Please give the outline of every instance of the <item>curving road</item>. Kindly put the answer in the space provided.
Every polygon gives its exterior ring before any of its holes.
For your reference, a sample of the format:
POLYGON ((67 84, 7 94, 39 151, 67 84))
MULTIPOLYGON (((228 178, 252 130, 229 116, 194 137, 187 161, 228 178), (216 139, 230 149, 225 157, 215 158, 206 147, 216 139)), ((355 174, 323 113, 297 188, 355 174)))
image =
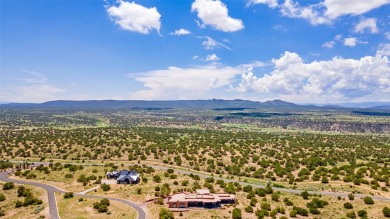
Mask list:
POLYGON ((36 182, 25 181, 13 179, 8 178, 8 176, 7 172, 3 172, 1 173, 0 174, 0 180, 6 182, 11 182, 19 184, 25 184, 43 188, 44 189, 47 191, 48 197, 50 218, 53 219, 60 219, 58 212, 58 210, 55 197, 55 192, 65 192, 53 186, 52 186, 36 182))
MULTIPOLYGON (((43 188, 47 191, 48 196, 49 208, 50 218, 53 219, 60 219, 56 202, 55 193, 56 192, 63 193, 67 192, 53 186, 41 183, 35 182, 26 181, 8 178, 8 176, 7 172, 3 172, 1 173, 0 174, 0 180, 6 182, 11 182, 19 184, 25 184, 43 188)), ((146 214, 144 210, 138 205, 134 203, 127 200, 116 198, 101 196, 89 195, 77 193, 76 192, 75 196, 80 196, 88 198, 106 198, 113 201, 116 201, 124 203, 130 206, 135 209, 138 215, 137 219, 144 219, 146 218, 146 214)))

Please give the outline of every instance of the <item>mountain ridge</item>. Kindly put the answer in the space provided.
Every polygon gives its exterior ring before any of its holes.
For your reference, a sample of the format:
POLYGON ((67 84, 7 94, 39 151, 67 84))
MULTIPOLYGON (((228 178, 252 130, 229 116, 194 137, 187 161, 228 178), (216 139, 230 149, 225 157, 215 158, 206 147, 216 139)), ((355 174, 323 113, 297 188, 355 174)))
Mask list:
MULTIPOLYGON (((39 103, 10 103, 0 104, 0 108, 59 108, 74 109, 78 108, 89 109, 161 109, 184 108, 211 109, 246 108, 250 109, 251 108, 273 108, 294 109, 309 108, 313 109, 330 108, 337 108, 341 109, 354 108, 364 108, 362 107, 338 105, 329 105, 299 104, 288 102, 278 99, 263 102, 257 101, 238 99, 229 100, 219 99, 209 99, 203 100, 199 99, 197 100, 56 100, 39 103)), ((368 107, 364 107, 365 109, 378 110, 388 110, 390 106, 386 103, 382 105, 368 107)))

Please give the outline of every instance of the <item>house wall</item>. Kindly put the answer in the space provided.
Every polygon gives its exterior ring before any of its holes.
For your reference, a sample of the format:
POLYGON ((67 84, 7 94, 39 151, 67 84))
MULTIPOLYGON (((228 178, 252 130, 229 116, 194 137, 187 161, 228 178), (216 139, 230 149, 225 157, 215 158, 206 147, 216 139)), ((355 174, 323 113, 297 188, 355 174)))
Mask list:
POLYGON ((171 208, 188 208, 188 202, 181 202, 177 201, 179 202, 169 202, 168 204, 170 209, 171 208))

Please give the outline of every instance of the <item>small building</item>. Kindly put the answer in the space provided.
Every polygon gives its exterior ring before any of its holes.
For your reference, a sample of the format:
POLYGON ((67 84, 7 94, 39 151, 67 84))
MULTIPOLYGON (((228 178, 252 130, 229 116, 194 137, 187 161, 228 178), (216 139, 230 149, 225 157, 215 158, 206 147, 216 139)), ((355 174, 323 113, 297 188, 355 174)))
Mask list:
POLYGON ((205 208, 216 208, 221 207, 221 204, 235 204, 235 195, 230 194, 226 193, 215 193, 217 194, 210 193, 208 189, 199 189, 194 193, 183 193, 175 194, 169 197, 167 202, 170 208, 188 208, 192 207, 205 208))

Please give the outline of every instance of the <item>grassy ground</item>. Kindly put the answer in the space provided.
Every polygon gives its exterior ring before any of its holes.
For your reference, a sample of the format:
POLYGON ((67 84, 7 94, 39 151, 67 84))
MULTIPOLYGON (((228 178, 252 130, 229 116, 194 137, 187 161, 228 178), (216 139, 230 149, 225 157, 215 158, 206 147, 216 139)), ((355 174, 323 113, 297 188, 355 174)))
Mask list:
POLYGON ((56 194, 56 196, 59 212, 61 218, 72 219, 84 219, 93 218, 100 219, 98 218, 105 219, 133 219, 137 218, 137 214, 135 210, 129 206, 123 203, 115 201, 110 201, 110 206, 108 207, 109 213, 100 213, 95 209, 93 207, 93 203, 102 200, 100 199, 83 198, 83 201, 78 200, 81 198, 75 196, 74 198, 64 199, 63 194, 56 194))
POLYGON ((4 218, 25 218, 34 219, 38 218, 42 216, 49 219, 49 211, 48 206, 47 195, 44 189, 26 185, 22 185, 27 189, 30 189, 35 197, 41 199, 44 203, 40 205, 32 205, 25 207, 15 208, 15 204, 17 200, 24 201, 24 197, 17 197, 17 189, 20 185, 16 185, 14 189, 8 190, 2 190, 4 182, 0 182, 0 192, 6 196, 6 200, 1 202, 0 201, 0 206, 5 212, 4 218), (39 211, 40 208, 44 208, 39 211))
MULTIPOLYGON (((335 197, 322 196, 320 199, 325 200, 329 203, 325 208, 319 209, 321 213, 318 218, 347 218, 346 215, 347 212, 353 211, 357 214, 358 210, 366 210, 368 214, 368 218, 373 219, 377 219, 384 218, 382 212, 383 207, 390 206, 390 202, 382 201, 375 201, 375 205, 370 205, 364 204, 363 200, 359 198, 355 198, 355 200, 348 200, 348 198, 343 199, 339 200, 335 197), (344 209, 343 204, 347 202, 353 204, 353 209, 344 209)), ((296 206, 305 207, 310 200, 305 200, 300 196, 286 193, 282 193, 283 197, 288 197, 296 206)), ((286 207, 286 212, 290 211, 292 207, 286 207)), ((309 216, 308 218, 315 218, 314 214, 309 216)))
MULTIPOLYGON (((81 183, 76 181, 80 175, 85 174, 87 177, 93 174, 97 177, 100 176, 104 177, 104 169, 109 169, 101 166, 84 166, 84 170, 78 170, 75 172, 71 172, 65 168, 59 171, 51 171, 49 175, 42 172, 34 170, 32 172, 38 176, 34 179, 29 179, 36 181, 44 183, 48 183, 55 186, 59 187, 59 188, 75 192, 81 192, 86 190, 95 186, 92 181, 85 186, 81 183), (65 174, 71 174, 74 176, 71 178, 65 178, 65 174), (99 172, 93 173, 94 168, 99 172)), ((22 177, 17 177, 13 176, 14 178, 18 178, 23 180, 27 180, 22 177)))

